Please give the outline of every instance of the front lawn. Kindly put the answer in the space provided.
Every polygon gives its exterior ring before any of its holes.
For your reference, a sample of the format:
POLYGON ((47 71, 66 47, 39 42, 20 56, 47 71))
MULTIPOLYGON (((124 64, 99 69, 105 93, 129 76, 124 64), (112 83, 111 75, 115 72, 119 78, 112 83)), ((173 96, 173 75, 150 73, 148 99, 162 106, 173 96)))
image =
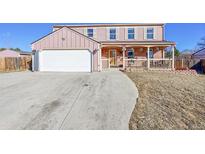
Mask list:
POLYGON ((126 73, 135 83, 139 91, 139 98, 131 117, 129 125, 130 129, 179 129, 205 129, 205 75, 196 75, 198 76, 190 75, 178 74, 163 72, 138 72, 128 72, 126 73))

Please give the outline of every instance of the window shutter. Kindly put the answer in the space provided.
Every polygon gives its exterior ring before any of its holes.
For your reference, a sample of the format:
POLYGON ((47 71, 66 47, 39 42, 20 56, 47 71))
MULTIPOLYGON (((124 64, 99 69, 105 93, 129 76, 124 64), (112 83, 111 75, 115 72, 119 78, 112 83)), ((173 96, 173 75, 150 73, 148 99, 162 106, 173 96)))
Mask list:
POLYGON ((153 36, 154 34, 154 39, 158 39, 156 37, 157 32, 156 34, 157 28, 155 27, 152 29, 154 30, 153 34, 154 32, 153 36))
POLYGON ((107 40, 111 40, 110 39, 109 35, 111 34, 109 34, 110 28, 108 27, 106 28, 107 32, 107 40))
POLYGON ((120 27, 116 28, 116 40, 120 39, 119 38, 119 28, 120 27))
POLYGON ((137 27, 133 30, 135 30, 135 39, 134 37, 135 40, 138 39, 138 28, 137 27))
POLYGON ((147 28, 144 28, 144 38, 146 41, 147 37, 147 28))
POLYGON ((97 39, 97 28, 93 28, 93 38, 97 39))
POLYGON ((125 27, 125 40, 128 40, 128 27, 125 27))
POLYGON ((87 28, 84 28, 84 35, 88 36, 87 35, 87 28))

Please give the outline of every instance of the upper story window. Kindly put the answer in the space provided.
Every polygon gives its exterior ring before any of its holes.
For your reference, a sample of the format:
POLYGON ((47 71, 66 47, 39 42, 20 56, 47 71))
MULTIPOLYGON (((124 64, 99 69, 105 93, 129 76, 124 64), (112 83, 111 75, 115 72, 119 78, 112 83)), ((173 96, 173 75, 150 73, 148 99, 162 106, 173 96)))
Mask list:
POLYGON ((89 37, 93 37, 93 28, 88 28, 87 31, 87 36, 89 37))
POLYGON ((154 39, 154 28, 147 28, 147 39, 154 39))
POLYGON ((112 40, 116 40, 116 28, 110 28, 109 31, 109 39, 112 40))
POLYGON ((128 28, 128 39, 135 39, 135 29, 133 28, 128 28))

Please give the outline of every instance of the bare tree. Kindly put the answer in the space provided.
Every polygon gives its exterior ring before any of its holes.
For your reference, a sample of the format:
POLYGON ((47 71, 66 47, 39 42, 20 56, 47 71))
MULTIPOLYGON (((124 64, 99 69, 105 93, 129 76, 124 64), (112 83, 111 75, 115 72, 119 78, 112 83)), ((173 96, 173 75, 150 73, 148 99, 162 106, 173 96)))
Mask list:
POLYGON ((200 42, 197 43, 197 45, 199 49, 205 48, 205 37, 202 37, 200 41, 200 42))

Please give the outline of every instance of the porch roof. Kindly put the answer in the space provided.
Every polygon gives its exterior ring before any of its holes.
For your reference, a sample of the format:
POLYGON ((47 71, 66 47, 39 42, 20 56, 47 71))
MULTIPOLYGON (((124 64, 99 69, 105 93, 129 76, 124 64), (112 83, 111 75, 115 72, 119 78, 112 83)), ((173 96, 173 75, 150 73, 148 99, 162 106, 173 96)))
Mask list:
POLYGON ((139 46, 167 46, 176 45, 176 43, 171 41, 165 41, 167 40, 161 41, 118 41, 114 40, 116 41, 101 41, 102 46, 107 46, 111 45, 124 46, 128 45, 139 46))

